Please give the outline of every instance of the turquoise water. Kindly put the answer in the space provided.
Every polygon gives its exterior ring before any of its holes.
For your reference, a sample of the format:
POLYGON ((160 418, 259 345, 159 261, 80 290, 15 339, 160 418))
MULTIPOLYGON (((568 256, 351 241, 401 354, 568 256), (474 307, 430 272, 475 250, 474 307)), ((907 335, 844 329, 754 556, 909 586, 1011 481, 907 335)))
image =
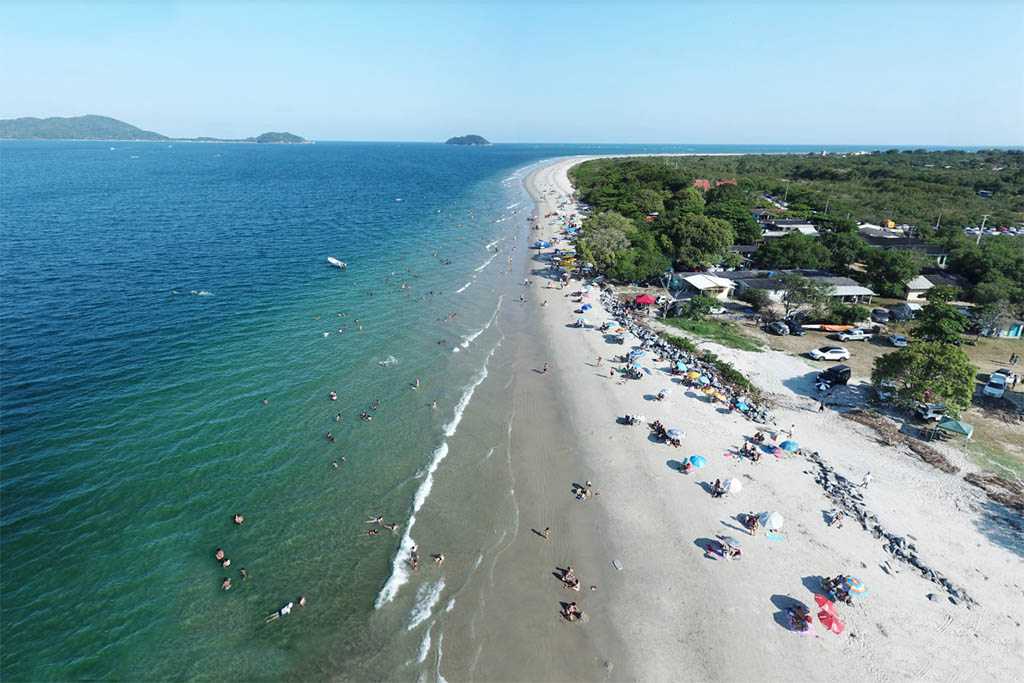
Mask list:
POLYGON ((327 143, 299 146, 204 144, 4 142, 0 143, 2 278, 2 480, 2 650, 0 672, 8 680, 231 678, 235 679, 414 678, 421 616, 457 593, 457 584, 409 578, 405 558, 417 532, 436 537, 474 511, 496 540, 515 523, 513 510, 477 487, 506 428, 497 400, 460 423, 474 396, 501 396, 480 382, 503 371, 510 345, 502 341, 519 320, 507 292, 523 272, 521 251, 507 262, 532 205, 520 185, 528 167, 546 158, 594 153, 812 151, 803 147, 497 145, 486 149, 424 144, 327 143), (268 626, 262 617, 305 594, 310 606, 268 626), (366 519, 379 514, 404 526, 397 533, 368 537, 366 519), (220 546, 233 563, 225 570, 212 557, 220 546), (345 271, 328 267, 327 255, 349 263, 345 271))

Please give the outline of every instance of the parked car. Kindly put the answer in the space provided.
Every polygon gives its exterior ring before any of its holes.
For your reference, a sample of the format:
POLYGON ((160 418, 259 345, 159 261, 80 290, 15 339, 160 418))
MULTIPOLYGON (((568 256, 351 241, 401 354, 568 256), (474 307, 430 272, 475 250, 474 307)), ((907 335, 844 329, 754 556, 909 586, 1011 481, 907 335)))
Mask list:
POLYGON ((836 385, 846 385, 851 377, 851 369, 845 365, 836 365, 817 375, 817 383, 820 387, 829 388, 836 385))
POLYGON ((884 402, 893 399, 896 395, 896 387, 894 383, 890 381, 881 381, 875 388, 875 392, 878 399, 884 402))
POLYGON ((944 405, 933 403, 918 403, 915 409, 916 415, 921 419, 927 421, 938 421, 944 416, 946 409, 944 405))
POLYGON ((815 360, 846 360, 850 358, 851 354, 845 347, 837 346, 825 346, 813 350, 809 352, 810 357, 815 360))
POLYGON ((765 329, 769 333, 781 336, 788 335, 789 329, 787 325, 780 321, 770 323, 765 329))
POLYGON ((908 342, 907 338, 903 335, 899 334, 892 334, 888 336, 888 340, 892 346, 897 347, 903 347, 907 346, 908 342))
POLYGON ((797 336, 802 336, 806 335, 806 330, 804 330, 802 326, 794 320, 785 320, 785 325, 786 324, 790 334, 797 336))
POLYGON ((984 387, 982 391, 984 395, 996 398, 1003 398, 1010 375, 1010 371, 1006 369, 1000 369, 990 375, 988 383, 984 387))
POLYGON ((709 313, 714 315, 723 314, 727 312, 726 308, 722 306, 713 306, 709 309, 709 313))
POLYGON ((877 308, 872 310, 871 314, 871 318, 874 322, 883 324, 889 322, 889 312, 885 309, 881 308, 877 308))
POLYGON ((905 321, 913 319, 916 315, 916 312, 922 307, 918 304, 905 303, 894 306, 889 309, 889 314, 890 320, 899 321, 905 321))
POLYGON ((855 328, 838 333, 839 340, 844 342, 853 340, 866 341, 871 337, 871 332, 860 328, 855 328))

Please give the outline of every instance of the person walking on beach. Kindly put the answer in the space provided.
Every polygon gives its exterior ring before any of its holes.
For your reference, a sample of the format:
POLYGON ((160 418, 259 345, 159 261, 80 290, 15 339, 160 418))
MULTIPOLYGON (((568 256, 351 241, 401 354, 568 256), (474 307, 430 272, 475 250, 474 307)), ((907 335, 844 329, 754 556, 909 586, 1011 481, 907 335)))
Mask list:
POLYGON ((547 374, 548 368, 548 363, 544 363, 543 367, 542 374, 547 374))
POLYGON ((792 424, 789 430, 789 435, 790 439, 792 439, 794 435, 795 429, 795 424, 792 424))
POLYGON ((871 474, 869 470, 863 477, 862 480, 861 488, 867 488, 871 480, 871 474))
POLYGON ((825 411, 825 405, 823 401, 822 400, 819 404, 818 411, 819 414, 825 411))
POLYGON ((543 535, 546 540, 549 539, 550 535, 551 532, 550 527, 546 527, 543 532, 543 535))
POLYGON ((598 356, 597 361, 595 365, 595 367, 599 367, 601 366, 602 358, 601 356, 598 356))

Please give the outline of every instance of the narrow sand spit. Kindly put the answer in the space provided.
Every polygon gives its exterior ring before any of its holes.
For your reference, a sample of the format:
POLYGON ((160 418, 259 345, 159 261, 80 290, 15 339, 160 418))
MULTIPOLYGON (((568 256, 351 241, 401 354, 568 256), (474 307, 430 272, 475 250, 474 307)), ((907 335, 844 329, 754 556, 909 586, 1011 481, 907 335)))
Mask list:
MULTIPOLYGON (((825 465, 856 483, 870 470, 873 482, 857 493, 886 530, 906 538, 922 561, 960 587, 977 603, 953 605, 942 588, 884 550, 882 541, 849 519, 841 529, 825 525, 831 503, 815 478, 819 467, 804 456, 763 457, 757 465, 730 455, 756 429, 752 423, 671 382, 662 363, 646 358, 653 375, 625 382, 609 376, 609 359, 629 348, 610 345, 597 330, 570 327, 577 307, 566 294, 581 287, 544 290, 549 273, 543 260, 530 259, 530 305, 540 307, 539 358, 524 359, 517 383, 537 385, 549 400, 538 402, 536 390, 524 389, 511 432, 511 467, 526 480, 518 490, 522 513, 520 533, 496 577, 507 586, 504 617, 490 627, 503 655, 488 647, 473 677, 486 679, 733 680, 897 680, 1017 679, 1024 659, 1024 552, 1019 539, 991 518, 991 504, 962 480, 877 443, 868 429, 828 411, 818 414, 816 401, 803 397, 813 369, 801 360, 775 352, 752 353, 712 347, 776 399, 775 421, 809 452, 818 452, 825 465), (781 625, 784 609, 795 601, 813 608, 821 577, 843 573, 861 578, 871 593, 837 609, 847 632, 835 636, 815 621, 816 638, 799 635, 781 625), (569 593, 550 577, 551 566, 565 563, 600 590, 571 594, 589 615, 585 624, 561 623, 556 612, 569 593), (625 413, 640 413, 686 432, 681 449, 655 442, 646 428, 616 424, 625 413), (741 513, 776 510, 786 518, 778 539, 747 535, 737 518, 741 513), (731 562, 705 556, 704 545, 718 535, 731 535, 743 543, 743 559, 731 562), (745 485, 740 493, 713 500, 705 489, 713 481, 738 476, 745 485), (590 478, 601 495, 583 503, 566 497, 569 485, 590 478), (707 458, 707 467, 685 476, 674 469, 675 462, 697 453, 707 458), (648 399, 665 386, 674 390, 663 403, 648 399), (546 525, 555 532, 548 542, 530 531, 546 525), (531 366, 550 363, 546 376, 531 366)), ((582 159, 568 159, 536 170, 525 181, 537 204, 538 226, 528 241, 555 236, 558 225, 546 217, 571 193, 566 171, 582 159)), ((586 318, 595 325, 609 319, 594 291, 586 318)))

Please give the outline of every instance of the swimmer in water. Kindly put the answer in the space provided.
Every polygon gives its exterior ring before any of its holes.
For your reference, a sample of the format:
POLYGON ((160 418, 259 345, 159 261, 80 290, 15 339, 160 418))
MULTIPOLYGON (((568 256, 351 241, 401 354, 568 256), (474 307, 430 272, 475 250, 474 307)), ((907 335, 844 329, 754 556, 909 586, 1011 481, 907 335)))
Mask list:
POLYGON ((240 525, 244 522, 244 518, 243 516, 239 514, 235 514, 234 517, 234 522, 236 525, 240 525))
POLYGON ((377 516, 375 517, 364 521, 367 523, 381 524, 383 520, 383 516, 377 516))

